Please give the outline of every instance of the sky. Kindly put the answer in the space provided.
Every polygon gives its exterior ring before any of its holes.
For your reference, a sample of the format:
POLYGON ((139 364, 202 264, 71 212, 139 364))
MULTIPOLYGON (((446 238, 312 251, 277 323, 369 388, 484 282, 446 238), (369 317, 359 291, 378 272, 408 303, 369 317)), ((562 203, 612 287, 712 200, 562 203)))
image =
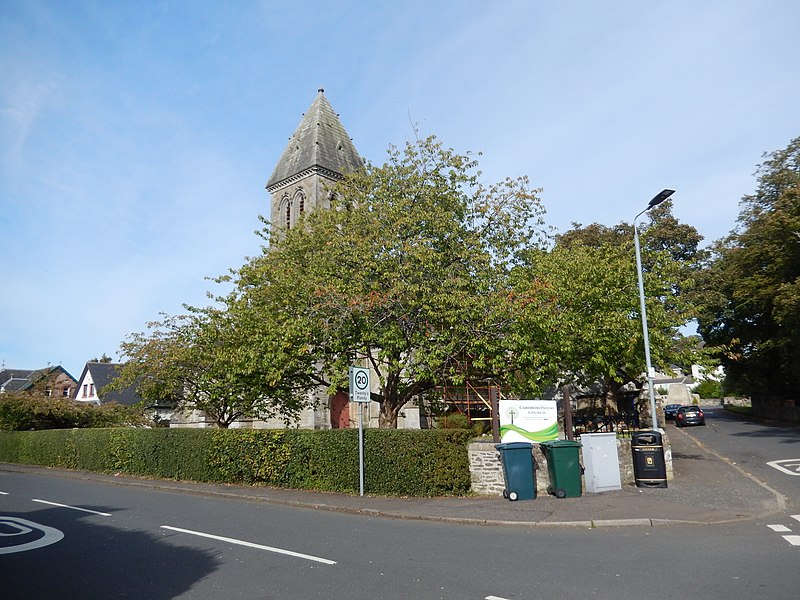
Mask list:
POLYGON ((673 212, 680 221, 694 226, 709 244, 735 228, 740 198, 756 189, 755 171, 765 152, 781 149, 800 134, 797 105, 800 97, 800 3, 795 0, 674 0, 660 3, 637 0, 550 2, 538 0, 284 1, 4 0, 0 1, 0 367, 26 369, 58 364, 78 378, 86 361, 105 354, 118 361, 121 342, 164 314, 181 314, 184 304, 203 306, 222 289, 211 280, 260 253, 259 215, 269 215, 270 201, 264 186, 296 126, 322 87, 363 158, 382 165, 387 148, 430 133, 460 152, 478 152, 485 184, 525 174, 541 192, 547 225, 564 232, 574 223, 629 223, 663 187, 675 189, 673 212))

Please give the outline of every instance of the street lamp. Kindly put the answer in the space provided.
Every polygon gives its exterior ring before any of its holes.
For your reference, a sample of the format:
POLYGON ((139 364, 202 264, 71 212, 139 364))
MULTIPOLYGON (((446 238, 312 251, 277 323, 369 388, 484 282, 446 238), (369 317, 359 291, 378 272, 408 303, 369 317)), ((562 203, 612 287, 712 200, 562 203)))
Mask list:
POLYGON ((650 403, 653 431, 658 428, 652 369, 650 356, 649 337, 647 321, 645 299, 642 271, 640 246, 638 232, 636 225, 636 219, 643 214, 652 208, 663 202, 673 194, 676 190, 664 189, 651 199, 647 207, 634 217, 633 223, 638 282, 645 354, 650 403))

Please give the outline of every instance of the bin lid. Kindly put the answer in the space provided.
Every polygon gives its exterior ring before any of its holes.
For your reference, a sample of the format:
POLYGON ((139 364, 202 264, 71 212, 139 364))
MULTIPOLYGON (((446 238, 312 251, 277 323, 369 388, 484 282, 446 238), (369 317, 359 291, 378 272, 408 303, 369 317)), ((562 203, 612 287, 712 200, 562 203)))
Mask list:
POLYGON ((510 442, 506 443, 502 443, 495 446, 499 450, 527 449, 531 449, 532 451, 533 446, 531 443, 525 442, 510 442))
POLYGON ((662 445, 662 436, 660 432, 654 430, 652 431, 645 430, 643 431, 634 432, 631 437, 631 443, 633 446, 644 445, 662 445))
POLYGON ((551 441, 542 442, 542 445, 546 446, 549 448, 576 447, 581 447, 581 443, 573 440, 553 440, 551 441))

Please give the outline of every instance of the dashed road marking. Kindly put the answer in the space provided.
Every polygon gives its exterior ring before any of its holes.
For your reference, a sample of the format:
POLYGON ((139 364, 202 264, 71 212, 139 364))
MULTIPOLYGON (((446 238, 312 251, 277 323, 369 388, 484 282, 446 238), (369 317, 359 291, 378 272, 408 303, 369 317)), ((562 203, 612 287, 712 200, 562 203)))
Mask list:
POLYGON ((106 513, 84 508, 80 507, 63 504, 58 503, 39 499, 32 499, 33 502, 35 502, 70 509, 85 512, 102 516, 113 516, 109 513, 106 513))
POLYGON ((793 546, 800 546, 800 535, 786 535, 782 537, 793 546))
POLYGON ((795 476, 800 476, 800 459, 784 459, 780 460, 772 461, 765 463, 768 465, 785 474, 795 476))
POLYGON ((789 532, 793 531, 790 528, 783 525, 777 524, 773 524, 771 525, 767 525, 770 529, 776 532, 789 532))
POLYGON ((800 521, 800 515, 791 515, 791 518, 796 519, 794 520, 800 521))
POLYGON ((286 555, 330 565, 336 565, 336 561, 283 549, 258 544, 241 540, 195 531, 164 525, 160 528, 173 531, 217 540, 229 543, 286 555))

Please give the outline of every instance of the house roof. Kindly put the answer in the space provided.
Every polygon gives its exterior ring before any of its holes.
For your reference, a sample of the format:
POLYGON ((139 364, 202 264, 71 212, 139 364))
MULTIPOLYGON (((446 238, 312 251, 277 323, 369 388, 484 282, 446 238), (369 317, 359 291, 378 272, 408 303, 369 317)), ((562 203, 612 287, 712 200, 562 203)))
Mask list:
POLYGON ((318 94, 290 139, 265 187, 271 192, 280 187, 283 182, 305 171, 314 170, 323 170, 330 176, 339 176, 363 167, 363 160, 358 154, 351 139, 342 125, 337 115, 324 95, 324 90, 320 89, 318 94))
POLYGON ((4 369, 0 370, 0 392, 8 392, 23 391, 29 389, 37 382, 48 376, 61 372, 75 383, 75 378, 60 366, 50 366, 40 369, 33 370, 21 369, 4 369))
POLYGON ((86 376, 87 372, 91 374, 91 379, 95 386, 96 391, 102 402, 115 402, 126 405, 133 405, 143 401, 136 391, 135 386, 131 386, 119 391, 103 392, 104 388, 119 376, 119 369, 124 365, 117 363, 88 362, 85 366, 79 382, 83 383, 86 376))

